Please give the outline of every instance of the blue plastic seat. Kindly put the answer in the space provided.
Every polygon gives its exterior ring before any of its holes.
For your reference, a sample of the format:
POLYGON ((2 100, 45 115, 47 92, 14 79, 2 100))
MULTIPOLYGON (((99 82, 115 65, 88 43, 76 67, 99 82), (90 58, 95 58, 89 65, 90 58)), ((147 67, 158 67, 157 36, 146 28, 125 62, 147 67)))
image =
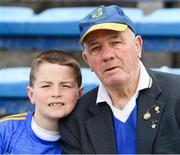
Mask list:
POLYGON ((34 11, 33 9, 28 7, 12 6, 0 6, 0 21, 18 21, 20 20, 21 22, 22 18, 25 19, 28 17, 32 16, 33 14, 34 16, 34 11))
MULTIPOLYGON (((35 35, 42 35, 42 36, 46 35, 57 36, 59 35, 64 36, 62 35, 69 36, 79 36, 79 27, 78 27, 80 20, 84 18, 87 14, 96 9, 96 7, 68 7, 64 8, 54 8, 48 9, 37 15, 32 18, 29 22, 27 26, 27 30, 26 33, 30 35, 32 34, 35 35)), ((123 8, 123 9, 127 15, 129 15, 135 23, 136 23, 143 14, 143 12, 141 9, 137 8, 123 8)))
MULTIPOLYGON (((44 11, 39 14, 33 14, 33 15, 29 13, 29 15, 21 19, 21 15, 14 15, 13 17, 9 15, 9 20, 0 20, 0 35, 5 37, 0 38, 0 48, 2 48, 11 51, 21 51, 40 50, 42 51, 54 48, 60 49, 72 52, 77 51, 81 51, 82 49, 79 43, 79 24, 80 20, 84 18, 89 12, 93 11, 97 7, 68 7, 64 8, 54 8, 48 9, 44 11)), ((122 8, 128 16, 130 16, 135 23, 135 27, 138 20, 142 17, 143 13, 142 9, 136 8, 122 8)), ((4 16, 4 14, 1 15, 4 16)), ((21 9, 23 8, 18 8, 21 9)))
MULTIPOLYGON (((0 69, 0 115, 4 115, 17 113, 22 112, 29 110, 33 110, 34 107, 33 106, 30 102, 27 96, 26 88, 29 84, 29 78, 30 68, 22 67, 24 68, 10 68, 0 69)), ((82 68, 82 72, 83 80, 82 82, 84 87, 84 93, 85 93, 95 87, 99 84, 99 80, 97 78, 94 73, 93 73, 87 68, 82 68)))
MULTIPOLYGON (((26 88, 27 85, 29 85, 29 78, 30 68, 28 67, 22 67, 18 68, 10 68, 0 69, 0 97, 8 97, 12 98, 23 97, 27 97, 26 88)), ((91 70, 87 68, 83 68, 81 69, 82 73, 82 77, 83 77, 82 83, 84 86, 84 93, 85 93, 98 85, 99 81, 95 74, 90 71, 91 70)))
POLYGON ((155 36, 180 36, 180 8, 164 8, 157 10, 148 15, 141 17, 137 25, 137 29, 138 33, 142 35, 155 36))
POLYGON ((180 68, 170 68, 166 66, 162 66, 164 67, 154 68, 152 68, 153 70, 158 71, 170 73, 180 75, 180 68))
POLYGON ((26 32, 26 22, 30 20, 30 19, 34 14, 34 10, 31 8, 26 7, 10 6, 0 6, 0 35, 8 35, 6 36, 13 35, 24 35, 26 32))

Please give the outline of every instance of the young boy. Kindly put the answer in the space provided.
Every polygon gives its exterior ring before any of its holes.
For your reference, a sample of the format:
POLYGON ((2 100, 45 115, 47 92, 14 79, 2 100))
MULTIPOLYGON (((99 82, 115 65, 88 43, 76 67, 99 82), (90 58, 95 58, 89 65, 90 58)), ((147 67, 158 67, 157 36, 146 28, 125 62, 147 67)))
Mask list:
POLYGON ((27 92, 31 103, 35 105, 35 109, 34 112, 30 112, 14 115, 8 116, 0 119, 0 154, 60 154, 61 152, 60 140, 61 136, 58 131, 59 119, 65 117, 72 111, 75 106, 78 99, 82 94, 82 89, 81 85, 82 81, 82 77, 79 64, 74 58, 70 56, 67 52, 53 50, 51 51, 44 52, 37 56, 32 63, 30 75, 30 86, 27 87, 27 92))

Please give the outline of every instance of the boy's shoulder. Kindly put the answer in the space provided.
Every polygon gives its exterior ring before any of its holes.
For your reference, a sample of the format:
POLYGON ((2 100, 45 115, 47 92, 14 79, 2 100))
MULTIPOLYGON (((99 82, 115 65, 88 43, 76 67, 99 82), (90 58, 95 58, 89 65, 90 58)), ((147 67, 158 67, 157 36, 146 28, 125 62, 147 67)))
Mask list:
POLYGON ((4 130, 5 129, 10 131, 18 128, 24 125, 25 125, 25 120, 26 122, 27 116, 30 114, 27 112, 23 113, 21 113, 7 116, 2 118, 0 118, 0 130, 4 130))
POLYGON ((5 122, 9 123, 8 122, 14 121, 25 120, 28 113, 26 112, 24 113, 15 114, 7 116, 0 118, 0 124, 5 122))

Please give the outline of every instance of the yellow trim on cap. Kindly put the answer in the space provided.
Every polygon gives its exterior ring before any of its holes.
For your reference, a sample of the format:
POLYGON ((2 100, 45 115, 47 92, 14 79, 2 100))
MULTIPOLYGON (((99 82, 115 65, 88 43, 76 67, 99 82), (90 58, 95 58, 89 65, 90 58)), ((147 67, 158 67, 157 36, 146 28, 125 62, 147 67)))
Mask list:
POLYGON ((88 34, 93 31, 102 29, 111 30, 118 31, 122 31, 126 30, 126 29, 128 26, 124 24, 116 23, 101 23, 103 24, 98 24, 93 26, 89 28, 87 32, 81 37, 80 42, 81 43, 82 43, 84 39, 87 35, 88 34))

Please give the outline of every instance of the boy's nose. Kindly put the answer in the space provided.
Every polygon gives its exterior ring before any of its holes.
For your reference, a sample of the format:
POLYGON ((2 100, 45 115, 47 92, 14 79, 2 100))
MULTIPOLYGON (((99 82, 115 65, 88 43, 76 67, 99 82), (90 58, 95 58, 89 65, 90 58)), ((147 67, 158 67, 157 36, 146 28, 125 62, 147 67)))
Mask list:
POLYGON ((55 97, 60 97, 61 96, 61 92, 60 88, 55 88, 54 87, 52 96, 55 97))

